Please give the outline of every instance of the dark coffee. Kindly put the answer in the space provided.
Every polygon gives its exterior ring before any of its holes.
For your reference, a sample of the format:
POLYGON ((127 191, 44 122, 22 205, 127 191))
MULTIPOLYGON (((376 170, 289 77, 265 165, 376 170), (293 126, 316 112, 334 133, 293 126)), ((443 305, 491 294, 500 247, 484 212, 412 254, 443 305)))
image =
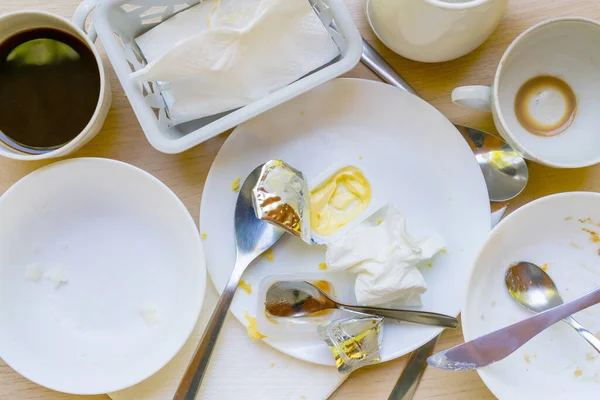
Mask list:
POLYGON ((98 104, 100 93, 100 73, 94 54, 82 40, 66 32, 51 28, 39 28, 17 33, 0 43, 0 140, 11 147, 29 154, 38 154, 53 150, 69 142, 82 132, 92 117, 98 104))

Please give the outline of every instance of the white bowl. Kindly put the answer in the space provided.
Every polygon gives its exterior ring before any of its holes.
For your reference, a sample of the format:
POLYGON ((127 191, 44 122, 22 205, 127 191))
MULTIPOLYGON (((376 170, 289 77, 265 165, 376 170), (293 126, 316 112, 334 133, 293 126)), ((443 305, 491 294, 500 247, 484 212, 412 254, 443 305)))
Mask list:
POLYGON ((138 383, 159 370, 177 353, 193 330, 201 308, 205 286, 205 265, 201 241, 194 222, 184 205, 164 184, 146 172, 124 163, 105 159, 74 159, 53 164, 32 173, 18 182, 0 198, 0 345, 0 357, 23 376, 45 387, 74 394, 96 394, 116 391, 138 383), (51 271, 63 273, 67 281, 57 287, 43 275, 51 271), (37 282, 33 275, 37 272, 43 274, 37 282))
MULTIPOLYGON (((542 266, 546 264, 547 272, 555 282, 564 300, 568 301, 600 286, 600 244, 591 232, 600 232, 600 193, 572 192, 545 197, 520 208, 505 219, 493 230, 475 263, 463 308, 462 317, 464 336, 467 341, 531 316, 530 312, 521 307, 510 296, 504 285, 504 272, 513 263, 519 261, 529 261, 542 266)), ((571 328, 563 323, 558 323, 540 334, 504 360, 478 370, 483 381, 499 399, 597 399, 600 382, 600 358, 595 350, 571 328)), ((600 334, 600 306, 595 306, 576 314, 576 319, 593 333, 600 334)))

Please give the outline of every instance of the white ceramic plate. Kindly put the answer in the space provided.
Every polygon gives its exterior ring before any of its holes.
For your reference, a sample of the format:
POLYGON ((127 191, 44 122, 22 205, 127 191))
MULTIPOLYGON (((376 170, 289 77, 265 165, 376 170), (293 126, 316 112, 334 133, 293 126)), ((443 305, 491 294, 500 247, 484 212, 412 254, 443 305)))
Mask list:
POLYGON ((160 369, 177 353, 192 331, 201 308, 205 287, 205 265, 200 238, 193 220, 180 200, 161 182, 146 172, 127 164, 105 159, 74 159, 53 164, 30 174, 17 183, 0 198, 0 345, 0 356, 15 370, 32 381, 55 390, 78 394, 96 394, 119 390, 142 381, 160 369), (43 276, 37 282, 26 278, 26 273, 36 271, 43 273, 62 270, 67 281, 57 288, 43 276))
MULTIPOLYGON (((564 300, 568 301, 600 286, 600 244, 592 241, 592 235, 583 229, 600 233, 600 194, 579 192, 554 195, 533 202, 512 213, 494 229, 476 262, 470 282, 462 316, 465 340, 471 340, 479 336, 531 316, 512 299, 505 288, 504 275, 508 266, 517 261, 529 261, 540 265, 547 264, 547 272, 555 282, 564 300)), ((600 358, 595 350, 571 328, 563 323, 558 323, 540 334, 504 360, 490 366, 477 370, 485 383, 499 399, 513 400, 524 399, 597 399, 600 388, 600 358)), ((577 314, 576 319, 592 332, 600 335, 600 306, 596 305, 577 314)))
MULTIPOLYGON (((423 309, 454 315, 458 314, 468 273, 476 253, 490 231, 490 210, 487 192, 482 174, 469 147, 450 122, 430 105, 414 96, 388 85, 366 80, 342 79, 332 81, 243 124, 232 133, 217 156, 207 179, 202 201, 200 219, 201 231, 207 234, 206 246, 207 264, 212 279, 219 293, 223 290, 233 268, 235 255, 234 247, 233 216, 237 195, 232 190, 232 182, 237 178, 244 178, 257 166, 271 159, 281 158, 302 171, 309 182, 340 159, 355 159, 357 165, 369 170, 373 187, 384 188, 386 197, 407 215, 409 231, 418 237, 438 231, 448 243, 448 253, 439 256, 432 267, 423 269, 429 289, 423 298, 423 309)), ((258 284, 263 277, 277 273, 318 272, 318 264, 324 261, 324 249, 319 246, 309 246, 288 234, 274 248, 274 262, 259 258, 244 275, 244 280, 254 288, 250 295, 239 290, 230 310, 246 326, 245 311, 251 316, 256 316, 258 284)), ((440 328, 391 323, 385 327, 382 360, 388 360, 401 356, 425 343, 440 332, 440 328)), ((275 348, 294 357, 319 364, 333 365, 333 358, 324 343, 316 334, 310 337, 281 339, 269 338, 264 340, 275 348)))

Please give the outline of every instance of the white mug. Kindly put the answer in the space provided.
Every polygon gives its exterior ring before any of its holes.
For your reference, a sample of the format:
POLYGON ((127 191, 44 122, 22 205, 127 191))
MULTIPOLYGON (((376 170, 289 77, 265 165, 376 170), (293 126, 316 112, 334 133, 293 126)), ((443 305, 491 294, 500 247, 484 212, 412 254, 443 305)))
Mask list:
POLYGON ((483 43, 497 27, 507 6, 508 0, 366 0, 366 10, 367 18, 373 30, 382 42, 396 53, 413 60, 424 62, 442 62, 460 57, 472 51, 483 43))
POLYGON ((600 162, 600 54, 600 22, 580 17, 566 17, 548 20, 529 28, 514 40, 503 55, 496 72, 492 86, 468 86, 455 88, 452 94, 452 101, 461 106, 491 111, 498 132, 513 148, 526 158, 548 166, 560 168, 575 168, 593 165, 600 162), (569 96, 551 86, 538 86, 524 102, 518 100, 529 82, 540 77, 561 80, 574 98, 574 106, 570 108, 569 96), (570 114, 567 123, 555 134, 548 136, 538 134, 522 119, 523 109, 527 110, 530 119, 541 126, 550 126, 561 118, 567 110, 570 114))
POLYGON ((11 147, 0 141, 0 155, 17 160, 39 160, 65 156, 77 150, 92 139, 100 130, 108 113, 111 102, 111 91, 107 73, 98 52, 89 36, 73 23, 59 16, 44 11, 20 11, 6 14, 0 16, 0 42, 22 31, 43 27, 58 29, 74 35, 87 45, 93 54, 97 63, 100 76, 100 92, 95 111, 90 120, 81 133, 63 146, 41 154, 31 154, 22 152, 11 147))

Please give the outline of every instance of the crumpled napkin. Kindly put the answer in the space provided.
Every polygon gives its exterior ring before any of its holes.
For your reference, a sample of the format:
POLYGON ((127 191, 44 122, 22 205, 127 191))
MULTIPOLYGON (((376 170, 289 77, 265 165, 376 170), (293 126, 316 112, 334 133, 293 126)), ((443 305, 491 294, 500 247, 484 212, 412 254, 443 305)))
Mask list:
POLYGON ((421 262, 429 259, 445 247, 443 239, 436 234, 425 240, 417 240, 411 237, 406 230, 405 216, 392 205, 388 205, 377 221, 367 220, 327 247, 326 260, 329 271, 346 270, 357 274, 355 285, 355 295, 359 305, 379 305, 395 301, 400 301, 409 305, 419 305, 419 296, 427 290, 427 285, 417 266, 421 262))
POLYGON ((339 55, 339 50, 307 0, 214 0, 214 2, 205 1, 178 14, 138 37, 136 41, 148 63, 144 68, 131 74, 131 78, 144 81, 160 81, 162 91, 170 91, 168 108, 173 122, 179 123, 216 114, 244 106, 286 86, 312 71, 326 64, 339 55))

